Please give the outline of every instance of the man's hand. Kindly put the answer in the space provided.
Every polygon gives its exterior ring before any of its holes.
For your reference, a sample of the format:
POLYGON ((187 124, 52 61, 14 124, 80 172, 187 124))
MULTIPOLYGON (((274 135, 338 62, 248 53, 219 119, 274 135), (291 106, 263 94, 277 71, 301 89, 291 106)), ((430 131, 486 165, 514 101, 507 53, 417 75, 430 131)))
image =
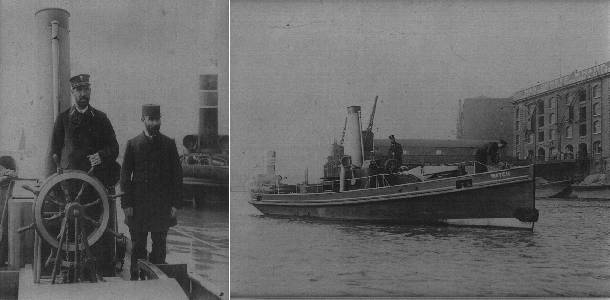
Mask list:
POLYGON ((98 151, 97 153, 96 153, 88 156, 87 156, 90 162, 92 167, 96 166, 101 164, 101 158, 98 151))
POLYGON ((177 208, 172 206, 171 209, 171 216, 172 218, 176 216, 177 208))
POLYGON ((129 217, 133 216, 133 208, 131 207, 125 207, 127 208, 123 208, 125 216, 128 217, 129 217))

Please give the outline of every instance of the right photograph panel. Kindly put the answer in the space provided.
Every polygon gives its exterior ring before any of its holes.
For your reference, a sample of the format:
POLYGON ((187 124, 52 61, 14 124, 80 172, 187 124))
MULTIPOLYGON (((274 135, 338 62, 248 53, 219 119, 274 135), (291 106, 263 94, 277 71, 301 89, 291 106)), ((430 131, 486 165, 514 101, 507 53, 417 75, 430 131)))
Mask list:
POLYGON ((610 254, 606 237, 610 234, 610 183, 609 178, 610 136, 610 101, 609 3, 599 1, 528 2, 524 1, 258 1, 232 0, 231 5, 231 132, 230 277, 232 298, 277 297, 419 297, 610 296, 610 254))

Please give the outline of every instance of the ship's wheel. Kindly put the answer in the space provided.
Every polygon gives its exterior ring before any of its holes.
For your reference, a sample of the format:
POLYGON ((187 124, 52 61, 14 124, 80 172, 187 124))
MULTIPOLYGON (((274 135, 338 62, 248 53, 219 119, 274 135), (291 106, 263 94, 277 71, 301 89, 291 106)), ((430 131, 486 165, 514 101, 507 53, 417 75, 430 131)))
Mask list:
POLYGON ((63 282, 76 282, 86 278, 92 281, 97 281, 99 277, 95 269, 95 257, 91 254, 90 246, 97 242, 105 232, 110 232, 118 238, 124 239, 125 237, 108 227, 111 212, 109 203, 109 199, 118 198, 120 194, 110 195, 102 183, 96 178, 90 175, 94 171, 93 167, 88 173, 78 170, 60 170, 46 179, 39 189, 27 186, 22 186, 36 195, 36 199, 33 209, 34 223, 19 230, 35 229, 42 239, 52 247, 52 251, 45 265, 53 264, 52 283, 55 283, 56 276, 63 272, 64 276, 63 282))
MULTIPOLYGON (((41 187, 34 206, 34 218, 36 229, 42 239, 55 248, 59 248, 61 241, 61 223, 84 222, 83 226, 78 226, 74 228, 83 227, 82 236, 87 238, 87 244, 91 245, 97 242, 106 230, 110 215, 108 194, 104 186, 99 180, 83 171, 75 170, 67 170, 62 173, 57 173, 48 178, 41 187)), ((84 243, 66 243, 62 245, 64 251, 84 250, 84 243)))

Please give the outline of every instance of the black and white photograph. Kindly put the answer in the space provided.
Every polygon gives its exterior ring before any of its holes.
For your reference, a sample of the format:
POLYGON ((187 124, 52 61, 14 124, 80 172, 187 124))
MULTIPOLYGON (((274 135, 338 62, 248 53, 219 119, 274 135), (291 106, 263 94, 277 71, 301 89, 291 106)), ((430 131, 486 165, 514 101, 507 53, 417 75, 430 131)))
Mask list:
POLYGON ((232 0, 230 10, 231 117, 230 172, 230 289, 232 298, 357 297, 501 297, 609 296, 610 292, 610 246, 608 242, 610 203, 610 164, 610 99, 609 4, 605 1, 326 1, 232 0))
POLYGON ((177 1, 123 0, 104 1, 84 0, 0 0, 0 299, 229 299, 229 0, 181 0, 177 1))

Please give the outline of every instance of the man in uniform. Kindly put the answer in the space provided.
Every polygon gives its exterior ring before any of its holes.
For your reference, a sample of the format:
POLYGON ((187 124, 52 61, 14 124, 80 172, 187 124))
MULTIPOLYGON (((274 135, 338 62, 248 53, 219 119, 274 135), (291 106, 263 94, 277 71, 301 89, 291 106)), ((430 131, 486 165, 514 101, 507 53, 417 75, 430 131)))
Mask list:
MULTIPOLYGON (((70 78, 71 91, 75 104, 59 115, 54 126, 51 146, 52 150, 51 155, 57 158, 60 167, 64 169, 73 169, 85 171, 93 170, 92 175, 96 177, 112 192, 120 174, 120 167, 116 161, 119 149, 114 130, 106 114, 90 106, 91 89, 88 74, 81 74, 70 78)), ((96 258, 97 272, 103 276, 114 276, 114 257, 115 237, 109 233, 105 233, 99 242, 91 248, 96 258)), ((111 200, 110 215, 114 215, 114 206, 111 200)), ((114 226, 112 217, 108 226, 114 226)), ((96 199, 88 199, 92 201, 96 199)))
POLYGON ((476 150, 475 159, 477 163, 475 167, 475 173, 484 172, 488 171, 487 165, 496 165, 499 163, 500 155, 500 149, 503 149, 507 144, 507 142, 503 140, 498 140, 500 141, 487 143, 482 146, 476 150))
POLYGON ((388 154, 388 158, 391 159, 395 159, 397 162, 396 168, 400 168, 401 165, 402 167, 402 158, 403 152, 402 147, 400 143, 396 142, 394 135, 390 135, 389 138, 391 142, 391 143, 388 154))
POLYGON ((133 245, 131 259, 131 280, 138 280, 137 265, 137 259, 146 259, 146 248, 148 232, 151 232, 152 250, 149 256, 149 262, 156 264, 165 263, 166 251, 166 238, 169 227, 175 225, 175 215, 182 202, 182 168, 180 163, 175 141, 159 132, 161 122, 160 107, 156 105, 143 105, 142 110, 142 121, 145 128, 143 132, 127 142, 121 174, 121 187, 124 194, 121 205, 124 210, 133 245))

